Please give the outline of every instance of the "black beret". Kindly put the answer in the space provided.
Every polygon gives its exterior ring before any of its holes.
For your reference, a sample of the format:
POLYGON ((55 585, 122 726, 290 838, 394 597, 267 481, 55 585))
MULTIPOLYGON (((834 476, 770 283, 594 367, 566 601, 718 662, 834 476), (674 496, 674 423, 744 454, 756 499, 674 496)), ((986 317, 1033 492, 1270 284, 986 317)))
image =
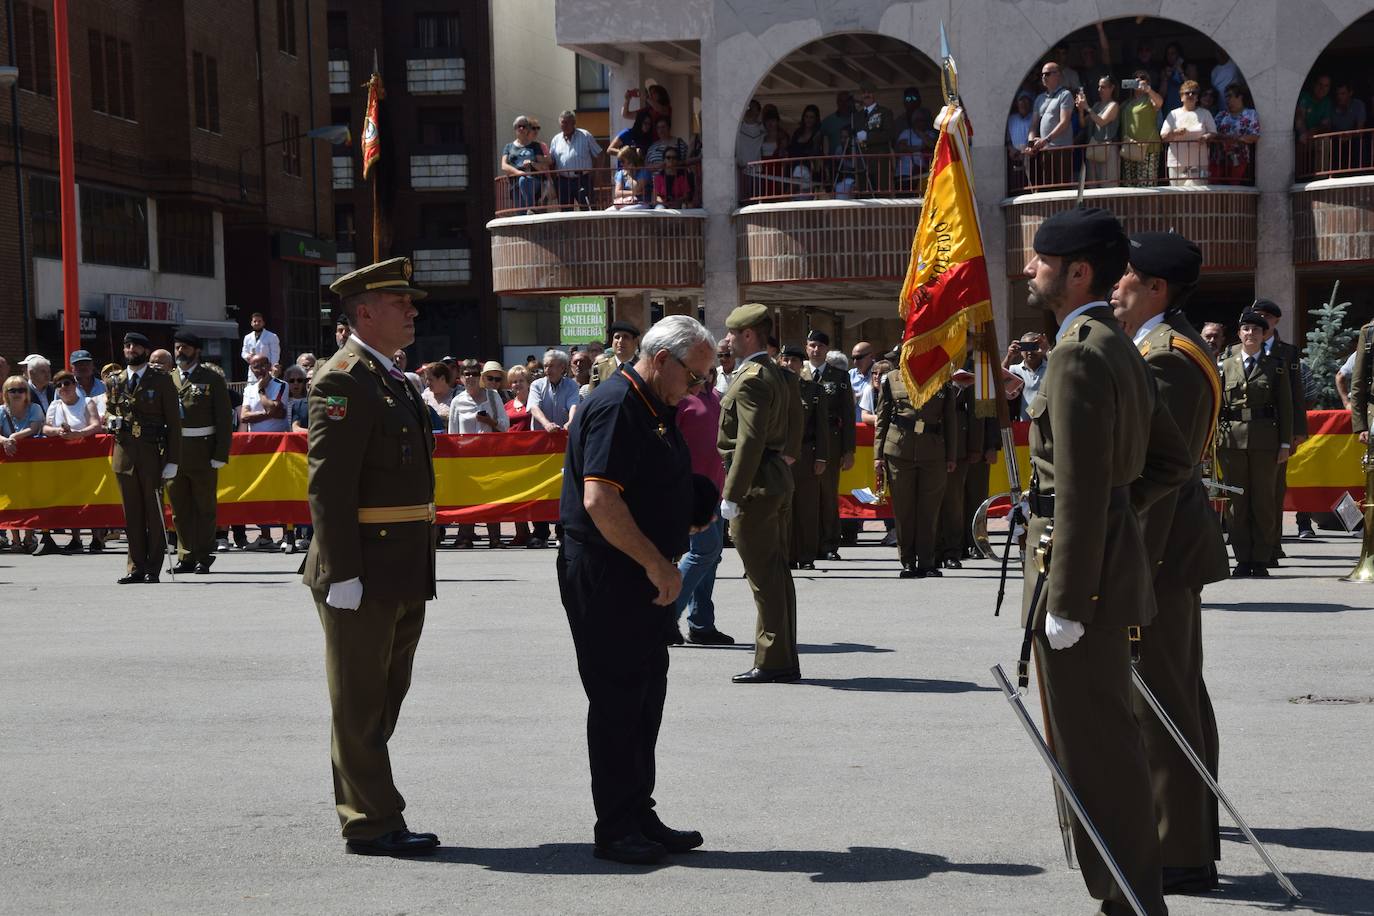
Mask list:
POLYGON ((808 342, 819 342, 829 347, 831 341, 829 335, 822 331, 813 329, 808 333, 807 338, 808 342))
POLYGON ((1263 314, 1253 308, 1247 308, 1241 313, 1239 325, 1243 326, 1248 324, 1252 325, 1256 325, 1267 330, 1268 326, 1267 320, 1263 314))
POLYGON ((1192 284, 1197 282, 1202 261, 1201 250, 1197 244, 1176 233, 1156 232, 1139 233, 1130 237, 1128 259, 1131 266, 1142 274, 1176 284, 1192 284))
POLYGON ((622 332, 631 334, 636 337, 640 337, 641 333, 638 327, 627 321, 621 320, 617 320, 610 325, 609 331, 612 336, 617 332, 622 332))
POLYGON ((717 513, 720 501, 720 494, 712 480, 704 475, 694 473, 692 477, 693 489, 691 516, 691 526, 696 527, 702 527, 710 523, 717 513))
POLYGON ((187 329, 180 329, 175 333, 173 338, 174 342, 183 343, 198 349, 203 348, 203 341, 197 334, 187 329))
POLYGON ((780 355, 784 357, 793 357, 801 359, 805 359, 806 357, 804 348, 798 345, 790 344, 781 348, 780 355))
POLYGON ((1257 312, 1278 318, 1282 317, 1282 311, 1280 307, 1270 299, 1256 299, 1250 308, 1257 312))
POLYGON ((123 340, 124 344, 136 344, 151 349, 151 344, 148 338, 144 335, 138 332, 131 331, 126 333, 123 340))
POLYGON ((1059 212, 1044 220, 1034 236, 1033 247, 1038 254, 1053 256, 1062 256, 1076 254, 1098 248, 1119 248, 1124 255, 1127 239, 1121 224, 1110 211, 1100 208, 1077 208, 1059 212))

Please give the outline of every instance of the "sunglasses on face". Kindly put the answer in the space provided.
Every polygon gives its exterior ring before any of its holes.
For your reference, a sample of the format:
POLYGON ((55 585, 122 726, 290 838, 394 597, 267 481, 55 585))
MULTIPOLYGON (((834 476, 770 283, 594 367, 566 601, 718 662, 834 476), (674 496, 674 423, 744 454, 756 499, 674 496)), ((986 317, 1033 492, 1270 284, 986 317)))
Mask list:
POLYGON ((1194 91, 1181 92, 1181 96, 1189 97, 1198 95, 1198 93, 1194 91))
POLYGON ((64 387, 73 386, 76 384, 74 380, 70 379, 65 379, 58 383, 58 387, 64 387))
POLYGON ((674 355, 673 358, 682 366, 688 377, 688 387, 694 387, 702 385, 706 382, 706 377, 697 374, 691 370, 683 360, 674 355))
POLYGON ((485 381, 496 383, 500 383, 504 381, 503 376, 493 375, 483 377, 485 381))
POLYGON ((463 372, 462 374, 464 378, 471 377, 478 377, 482 374, 479 372, 463 372))

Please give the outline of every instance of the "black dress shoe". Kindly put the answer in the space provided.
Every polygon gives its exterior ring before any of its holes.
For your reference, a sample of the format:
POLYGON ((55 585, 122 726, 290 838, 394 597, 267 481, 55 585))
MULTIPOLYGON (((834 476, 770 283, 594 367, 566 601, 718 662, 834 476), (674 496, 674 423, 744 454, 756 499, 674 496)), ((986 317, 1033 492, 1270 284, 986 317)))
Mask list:
POLYGON ((1205 866, 1189 867, 1164 866, 1162 876, 1163 894, 1171 894, 1205 893, 1216 889, 1218 882, 1217 872, 1214 863, 1205 866))
POLYGON ((1251 576, 1252 565, 1248 563, 1238 563, 1231 574, 1232 578, 1242 578, 1251 576))
POLYGON ((953 569, 955 570, 962 569, 962 564, 957 558, 950 557, 943 560, 943 568, 948 569, 953 569))
POLYGON ((87 549, 88 552, 92 554, 104 552, 104 545, 103 540, 99 537, 93 537, 87 549))
POLYGON ((633 833, 608 842, 598 842, 594 845, 593 854, 596 858, 609 860, 627 864, 654 864, 662 860, 669 850, 661 843, 650 840, 641 833, 633 833))
POLYGON ((145 578, 143 573, 139 571, 134 571, 116 580, 118 584, 140 584, 144 582, 145 578))
POLYGON ((834 550, 824 552, 820 558, 829 561, 838 561, 842 559, 838 551, 834 550))
POLYGON ((908 565, 904 565, 899 573, 899 579, 907 579, 916 578, 918 574, 916 569, 912 566, 908 565))
POLYGON ((685 640, 680 628, 674 625, 669 628, 667 643, 670 645, 683 645, 685 640))
POLYGON ((172 568, 173 574, 182 574, 191 573, 195 571, 197 564, 189 559, 184 559, 176 563, 172 568))
POLYGON ((800 673, 798 668, 778 669, 762 669, 755 667, 746 672, 732 676, 732 682, 739 684, 753 684, 783 682, 794 682, 800 680, 800 673))
POLYGON ((736 640, 714 628, 704 629, 689 629, 687 636, 687 642, 698 645, 734 645, 736 640))
POLYGON ((917 567, 910 567, 912 574, 911 578, 923 579, 927 577, 927 570, 917 567))
POLYGON ((798 570, 816 571, 816 567, 813 561, 798 563, 798 570))
POLYGON ((1280 568, 1280 561, 1276 558, 1270 560, 1265 566, 1270 569, 1280 568))
POLYGON ((925 576, 928 577, 942 577, 942 573, 938 567, 929 567, 924 570, 925 576))
POLYGON ((143 582, 146 584, 156 584, 160 582, 160 574, 156 572, 144 573, 143 582))
POLYGON ((439 845, 438 837, 433 834, 417 834, 403 829, 390 832, 375 838, 365 840, 351 839, 346 842, 346 852, 354 855, 388 856, 401 857, 432 854, 439 845))
POLYGON ((684 853, 703 845, 704 840, 700 832, 693 830, 678 830, 667 827, 653 814, 643 825, 642 832, 647 840, 660 844, 670 853, 684 853))
POLYGON ((194 573, 200 575, 210 574, 210 562, 202 562, 197 564, 194 569, 194 573))
POLYGON ((1264 564, 1251 564, 1249 576, 1253 577, 1269 577, 1269 567, 1264 564))
POLYGON ((45 536, 39 542, 32 552, 31 556, 41 556, 47 554, 57 553, 60 549, 54 540, 45 536))

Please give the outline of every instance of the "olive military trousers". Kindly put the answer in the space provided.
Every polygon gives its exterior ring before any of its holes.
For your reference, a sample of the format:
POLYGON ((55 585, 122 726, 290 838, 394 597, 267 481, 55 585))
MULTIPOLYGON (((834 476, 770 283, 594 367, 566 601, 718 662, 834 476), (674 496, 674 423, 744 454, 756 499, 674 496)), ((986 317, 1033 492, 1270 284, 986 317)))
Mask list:
POLYGON ((962 557, 964 545, 965 514, 966 483, 969 467, 967 463, 956 463, 954 472, 948 474, 939 512, 939 530, 937 544, 937 562, 949 559, 957 560, 962 557))
MULTIPOLYGON (((842 461, 832 458, 819 478, 819 498, 817 518, 819 527, 818 544, 818 553, 822 555, 838 549, 841 537, 839 511, 839 482, 842 461)), ((831 437, 832 455, 838 452, 838 437, 831 437)))
MULTIPOLYGON (((1215 779, 1219 761, 1219 741, 1216 720, 1202 673, 1201 591, 1163 575, 1157 577, 1154 588, 1158 613, 1149 626, 1142 628, 1141 655, 1137 670, 1215 779)), ((1218 801, 1140 694, 1133 690, 1133 701, 1149 764, 1163 865, 1167 867, 1201 867, 1220 858, 1218 801)))
POLYGON ((156 447, 132 446, 136 450, 133 469, 129 472, 115 474, 121 495, 128 546, 127 571, 158 575, 166 549, 166 540, 160 488, 162 463, 160 453, 156 447))
POLYGON ((976 550, 977 546, 973 541, 972 526, 974 517, 978 509, 989 495, 991 465, 981 462, 966 466, 965 485, 961 536, 965 550, 976 550))
POLYGON ((822 475, 815 475, 815 445, 805 443, 801 446, 799 457, 791 466, 794 485, 792 504, 788 559, 793 563, 811 563, 817 559, 819 547, 821 491, 822 475))
POLYGON ((938 564, 936 549, 940 518, 940 507, 949 477, 944 462, 916 462, 888 457, 886 462, 892 506, 901 563, 925 569, 937 568, 938 564))
POLYGON ((1237 563, 1266 563, 1277 558, 1279 522, 1281 515, 1278 499, 1278 477, 1286 471, 1286 465, 1277 463, 1277 449, 1218 449, 1218 456, 1224 483, 1244 489, 1243 493, 1230 493, 1227 505, 1227 519, 1232 549, 1237 563))
POLYGON ((336 806, 345 839, 371 840, 394 830, 405 829, 404 800, 395 787, 387 744, 396 727, 401 706, 410 685, 413 662, 425 617, 425 601, 392 601, 366 592, 357 610, 338 610, 325 604, 326 592, 312 591, 325 636, 326 672, 331 705, 331 755, 336 806))
POLYGON ((197 563, 208 562, 215 555, 215 543, 218 471, 208 466, 193 468, 180 465, 176 476, 168 483, 168 496, 172 509, 173 521, 177 537, 177 559, 197 563))
POLYGON ((796 627, 796 596, 788 564, 787 526, 782 523, 782 516, 790 496, 755 496, 740 503, 740 513, 730 521, 730 532, 754 596, 757 613, 755 667, 766 670, 799 669, 796 627))

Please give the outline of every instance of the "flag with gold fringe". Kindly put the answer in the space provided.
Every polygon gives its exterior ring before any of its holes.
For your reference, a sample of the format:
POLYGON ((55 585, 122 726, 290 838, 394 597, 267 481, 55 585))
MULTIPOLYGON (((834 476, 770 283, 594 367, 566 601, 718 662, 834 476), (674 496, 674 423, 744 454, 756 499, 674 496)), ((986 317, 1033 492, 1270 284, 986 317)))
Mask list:
MULTIPOLYGON (((992 320, 990 289, 971 176, 970 127, 955 95, 939 115, 937 139, 899 307, 904 326, 901 360, 902 377, 913 403, 923 403, 951 378, 952 372, 967 362, 971 335, 979 334, 992 320)), ((993 416, 997 389, 987 351, 980 346, 975 364, 977 415, 993 416)))
POLYGON ((380 74, 376 72, 374 63, 374 70, 367 85, 368 93, 362 137, 362 179, 367 180, 370 171, 380 157, 379 102, 385 97, 380 74))

